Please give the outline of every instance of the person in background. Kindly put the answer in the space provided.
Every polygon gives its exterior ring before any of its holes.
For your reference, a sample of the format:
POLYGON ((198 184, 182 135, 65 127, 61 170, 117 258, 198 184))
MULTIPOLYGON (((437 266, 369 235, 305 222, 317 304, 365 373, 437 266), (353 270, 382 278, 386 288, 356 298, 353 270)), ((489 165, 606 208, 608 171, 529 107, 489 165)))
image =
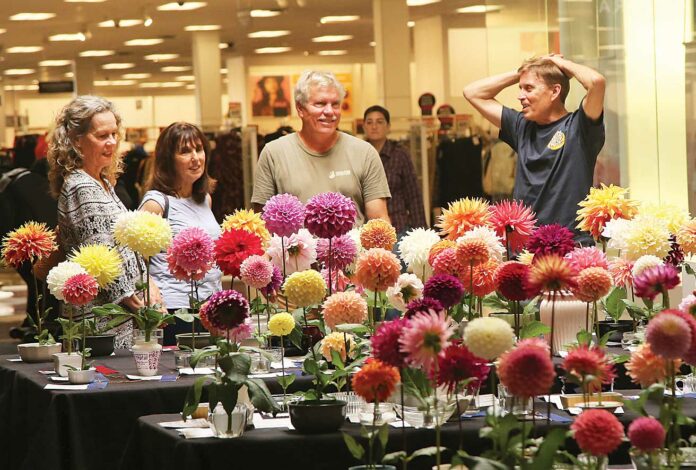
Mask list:
MULTIPOLYGON (((101 289, 95 304, 118 303, 133 311, 145 305, 136 291, 136 285, 144 268, 131 250, 116 244, 112 232, 113 224, 126 209, 116 195, 114 185, 122 167, 122 163, 118 149, 122 129, 121 118, 112 103, 104 98, 84 94, 75 98, 61 110, 56 118, 55 128, 49 142, 48 158, 50 166, 49 179, 51 191, 58 199, 58 242, 64 253, 68 254, 86 244, 102 244, 118 248, 122 261, 122 271, 115 281, 101 289)), ((109 331, 116 334, 115 348, 129 347, 132 343, 133 326, 130 320, 109 331)), ((158 287, 151 282, 150 291, 153 304, 161 303, 158 287)), ((106 317, 100 317, 98 324, 104 326, 110 319, 106 317)))
MULTIPOLYGON (((149 191, 144 195, 140 210, 148 211, 162 216, 169 221, 174 237, 183 229, 190 227, 198 227, 204 230, 214 239, 220 236, 221 230, 211 210, 211 195, 215 186, 215 181, 208 174, 210 144, 200 129, 191 123, 177 122, 170 125, 162 131, 156 143, 154 168, 149 191)), ((175 279, 169 271, 165 253, 161 253, 151 259, 150 271, 151 275, 160 288, 165 306, 172 313, 181 308, 189 308, 189 295, 191 290, 188 282, 175 279)), ((221 271, 215 265, 198 284, 199 299, 203 300, 221 289, 221 271)), ((176 344, 176 333, 191 333, 191 325, 177 318, 175 323, 166 326, 164 332, 164 345, 176 344)), ((203 330, 197 323, 197 330, 203 330)))
POLYGON ((425 215, 421 190, 410 154, 406 148, 394 141, 387 138, 390 131, 390 114, 388 110, 378 105, 374 105, 365 110, 363 127, 365 132, 366 139, 379 153, 387 178, 391 197, 388 201, 388 213, 399 240, 410 229, 426 226, 425 215))

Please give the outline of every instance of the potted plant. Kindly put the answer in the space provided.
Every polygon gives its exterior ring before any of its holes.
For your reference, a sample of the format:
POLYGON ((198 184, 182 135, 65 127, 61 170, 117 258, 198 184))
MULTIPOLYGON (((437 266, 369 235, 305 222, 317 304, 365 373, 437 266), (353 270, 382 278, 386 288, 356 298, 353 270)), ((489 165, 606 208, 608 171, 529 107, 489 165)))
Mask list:
POLYGON ((608 318, 598 322, 599 333, 600 337, 611 331, 613 333, 608 337, 609 342, 620 343, 624 332, 631 332, 634 328, 634 320, 621 320, 622 315, 626 309, 626 305, 625 301, 627 297, 627 292, 625 288, 621 286, 615 286, 608 296, 600 303, 608 318))
POLYGON ((79 325, 73 321, 73 310, 72 306, 68 304, 66 308, 68 314, 68 318, 58 318, 57 320, 61 326, 63 333, 60 338, 65 346, 66 352, 57 353, 53 354, 54 364, 54 370, 62 377, 68 376, 68 366, 78 367, 81 361, 80 355, 73 351, 76 337, 78 336, 78 331, 79 325))
MULTIPOLYGON (((83 347, 80 354, 81 360, 79 368, 69 367, 68 374, 69 382, 72 384, 85 384, 93 382, 95 377, 95 369, 91 367, 91 362, 87 363, 87 358, 90 357, 90 353, 91 349, 87 347, 83 347)), ((86 344, 85 338, 87 329, 85 316, 83 315, 81 323, 81 344, 84 345, 86 344)))
MULTIPOLYGON (((86 333, 84 339, 84 348, 91 348, 91 357, 101 357, 111 355, 114 351, 114 342, 116 335, 114 334, 104 333, 112 328, 111 323, 107 323, 104 327, 99 327, 96 318, 90 318, 85 321, 86 333)), ((80 345, 82 345, 82 338, 78 337, 77 339, 80 345)))

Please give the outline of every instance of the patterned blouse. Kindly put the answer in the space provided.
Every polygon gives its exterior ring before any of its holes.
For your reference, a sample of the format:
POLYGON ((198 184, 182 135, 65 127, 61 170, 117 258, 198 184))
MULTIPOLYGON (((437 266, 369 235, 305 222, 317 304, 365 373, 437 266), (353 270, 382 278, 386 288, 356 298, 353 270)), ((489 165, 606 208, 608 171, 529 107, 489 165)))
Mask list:
MULTIPOLYGON (((77 170, 66 176, 58 201, 59 242, 62 249, 68 255, 82 245, 98 243, 117 248, 123 260, 122 273, 116 280, 105 288, 101 290, 94 304, 118 303, 135 293, 135 284, 140 278, 141 269, 145 269, 130 249, 118 246, 113 239, 112 227, 117 217, 126 210, 109 183, 105 181, 108 192, 94 179, 82 170, 77 170)), ((116 328, 112 332, 117 334, 116 347, 127 347, 131 344, 132 322, 128 322, 116 328)), ((109 319, 101 318, 99 324, 105 324, 109 319)))

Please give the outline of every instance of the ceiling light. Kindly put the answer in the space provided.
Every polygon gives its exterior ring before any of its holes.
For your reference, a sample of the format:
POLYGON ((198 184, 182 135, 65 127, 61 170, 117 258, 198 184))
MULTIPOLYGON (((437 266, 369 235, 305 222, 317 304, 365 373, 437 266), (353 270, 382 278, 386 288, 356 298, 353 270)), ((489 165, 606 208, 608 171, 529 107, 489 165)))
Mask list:
POLYGON ((72 72, 66 72, 64 75, 65 78, 74 78, 74 73, 72 72))
POLYGON ((19 13, 9 17, 10 20, 15 21, 38 21, 47 20, 55 17, 57 15, 54 13, 19 13))
POLYGON ((8 69, 4 71, 4 74, 7 75, 17 76, 18 75, 27 75, 31 74, 35 72, 35 69, 32 69, 25 68, 21 69, 8 69))
POLYGON ((158 88, 160 87, 160 83, 158 82, 142 82, 144 83, 140 83, 138 86, 142 88, 158 88))
POLYGON ((228 73, 228 69, 226 68, 221 68, 220 71, 221 74, 226 74, 228 73))
POLYGON ((369 46, 374 47, 376 46, 376 42, 375 41, 371 41, 369 44, 369 46))
POLYGON ((63 0, 67 3, 102 3, 106 1, 107 0, 63 0))
POLYGON ((97 23, 99 27, 109 27, 107 28, 116 27, 131 27, 143 24, 143 20, 139 19, 115 19, 111 20, 108 20, 97 23))
POLYGON ((441 0, 407 0, 407 6, 421 6, 439 2, 441 0))
POLYGON ((408 27, 411 28, 415 26, 415 21, 408 21, 407 24, 408 27))
POLYGON ((56 66, 64 66, 71 65, 72 61, 70 60, 43 60, 38 63, 39 66, 49 67, 56 66))
POLYGON ((83 51, 78 54, 81 57, 103 57, 113 55, 115 54, 115 51, 111 50, 86 50, 88 51, 83 51))
POLYGON ((38 90, 38 85, 7 85, 3 87, 5 91, 31 91, 38 90))
POLYGON ((55 42, 58 41, 86 41, 86 36, 84 32, 80 32, 78 33, 70 33, 58 34, 49 36, 49 41, 55 42))
POLYGON ((207 5, 207 2, 187 1, 181 1, 179 2, 172 2, 160 5, 156 8, 161 11, 188 11, 198 9, 203 7, 207 5))
POLYGON ((15 47, 10 47, 6 49, 6 52, 11 53, 34 53, 43 50, 43 46, 13 46, 15 47))
POLYGON ((152 75, 149 73, 128 73, 122 75, 122 78, 127 79, 143 79, 148 78, 152 75))
POLYGON ((163 72, 177 72, 177 73, 181 72, 185 72, 191 70, 191 66, 165 66, 161 68, 162 73, 163 72))
POLYGON ((193 75, 183 75, 181 76, 177 76, 175 79, 178 81, 195 81, 195 76, 193 75))
POLYGON ((286 30, 267 30, 261 31, 252 32, 247 35, 249 38, 275 38, 285 36, 290 34, 290 31, 286 30))
POLYGON ((225 49, 229 47, 229 44, 227 43, 222 42, 218 44, 219 49, 225 49))
POLYGON ((271 10, 255 9, 250 11, 250 16, 253 18, 264 18, 273 17, 277 16, 281 14, 281 12, 277 10, 271 10))
POLYGON ((7 32, 8 31, 4 28, 0 28, 0 34, 3 34, 7 32))
POLYGON ((137 82, 134 80, 95 80, 94 83, 95 86, 126 86, 135 84, 137 82))
POLYGON ((318 52, 318 55, 325 56, 334 56, 345 55, 349 52, 346 50, 322 50, 318 52))
POLYGON ((144 57, 145 60, 158 61, 172 60, 178 58, 180 54, 172 53, 160 53, 156 54, 152 54, 146 55, 144 57))
POLYGON ((191 90, 196 88, 196 85, 194 84, 187 84, 185 88, 191 90))
POLYGON ((326 16, 321 18, 320 21, 321 24, 356 21, 360 18, 358 15, 340 15, 336 16, 326 16))
POLYGON ((108 63, 102 65, 102 68, 106 70, 120 70, 127 69, 135 67, 135 63, 108 63))
POLYGON ((152 25, 153 23, 153 18, 149 15, 145 15, 143 22, 144 27, 148 27, 152 25))
POLYGON ((458 13, 472 13, 476 14, 492 12, 501 10, 503 6, 497 5, 474 5, 466 7, 459 8, 455 11, 458 13))
POLYGON ((312 38, 312 42, 339 42, 349 40, 353 38, 353 36, 351 35, 324 35, 326 36, 321 36, 312 38))
POLYGON ((184 86, 185 84, 181 82, 161 82, 160 85, 164 88, 172 88, 184 86))
POLYGON ((146 39, 135 39, 129 40, 124 42, 124 45, 129 46, 150 46, 160 44, 164 42, 164 40, 160 38, 148 38, 146 39))
POLYGON ((263 47, 265 48, 261 48, 255 49, 255 52, 259 54, 266 54, 281 53, 286 52, 291 50, 291 48, 289 47, 263 47))
POLYGON ((189 25, 184 28, 184 29, 191 32, 198 31, 216 31, 221 29, 221 25, 189 25))

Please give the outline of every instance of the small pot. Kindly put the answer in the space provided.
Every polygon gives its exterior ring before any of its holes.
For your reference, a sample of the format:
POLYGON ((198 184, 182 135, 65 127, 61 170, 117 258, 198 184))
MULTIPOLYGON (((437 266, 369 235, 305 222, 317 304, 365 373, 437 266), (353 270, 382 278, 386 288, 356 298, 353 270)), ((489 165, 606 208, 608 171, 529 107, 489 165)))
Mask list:
MULTIPOLYGON (((208 346, 212 344, 211 337, 210 333, 204 332, 196 333, 195 341, 195 345, 196 349, 201 349, 208 346)), ((193 349, 192 333, 182 333, 175 335, 176 341, 178 347, 185 346, 188 348, 193 349)))
POLYGON ((332 432, 337 431, 341 426, 345 420, 346 412, 345 408, 347 403, 341 400, 308 400, 289 403, 289 413, 292 425, 298 432, 308 434, 314 434, 332 432))
MULTIPOLYGON (((87 348, 91 348, 90 356, 94 357, 99 357, 110 356, 114 351, 114 342, 116 335, 114 334, 106 334, 102 335, 93 335, 85 337, 85 344, 87 348)), ((81 342, 80 337, 77 342, 81 342)), ((82 349, 81 344, 80 345, 80 349, 82 349)))
POLYGON ((68 378, 70 383, 75 385, 88 384, 95 380, 95 376, 96 370, 93 368, 86 370, 68 370, 68 378))
POLYGON ((131 348, 136 365, 137 370, 139 375, 144 376, 152 376, 157 375, 162 347, 154 338, 150 342, 140 341, 136 341, 135 345, 131 348))
POLYGON ((53 354, 61 352, 62 347, 61 343, 47 344, 42 345, 38 343, 26 343, 17 345, 19 355, 23 362, 31 363, 50 362, 53 360, 53 354))
POLYGON ((53 354, 53 358, 54 368, 55 372, 62 377, 69 377, 68 373, 71 367, 79 369, 82 364, 82 356, 76 352, 71 353, 57 353, 53 354))
POLYGON ((629 332, 633 331, 633 320, 620 320, 615 323, 613 319, 611 320, 598 321, 600 337, 604 336, 607 332, 611 331, 608 341, 617 343, 621 342, 624 332, 629 332))

